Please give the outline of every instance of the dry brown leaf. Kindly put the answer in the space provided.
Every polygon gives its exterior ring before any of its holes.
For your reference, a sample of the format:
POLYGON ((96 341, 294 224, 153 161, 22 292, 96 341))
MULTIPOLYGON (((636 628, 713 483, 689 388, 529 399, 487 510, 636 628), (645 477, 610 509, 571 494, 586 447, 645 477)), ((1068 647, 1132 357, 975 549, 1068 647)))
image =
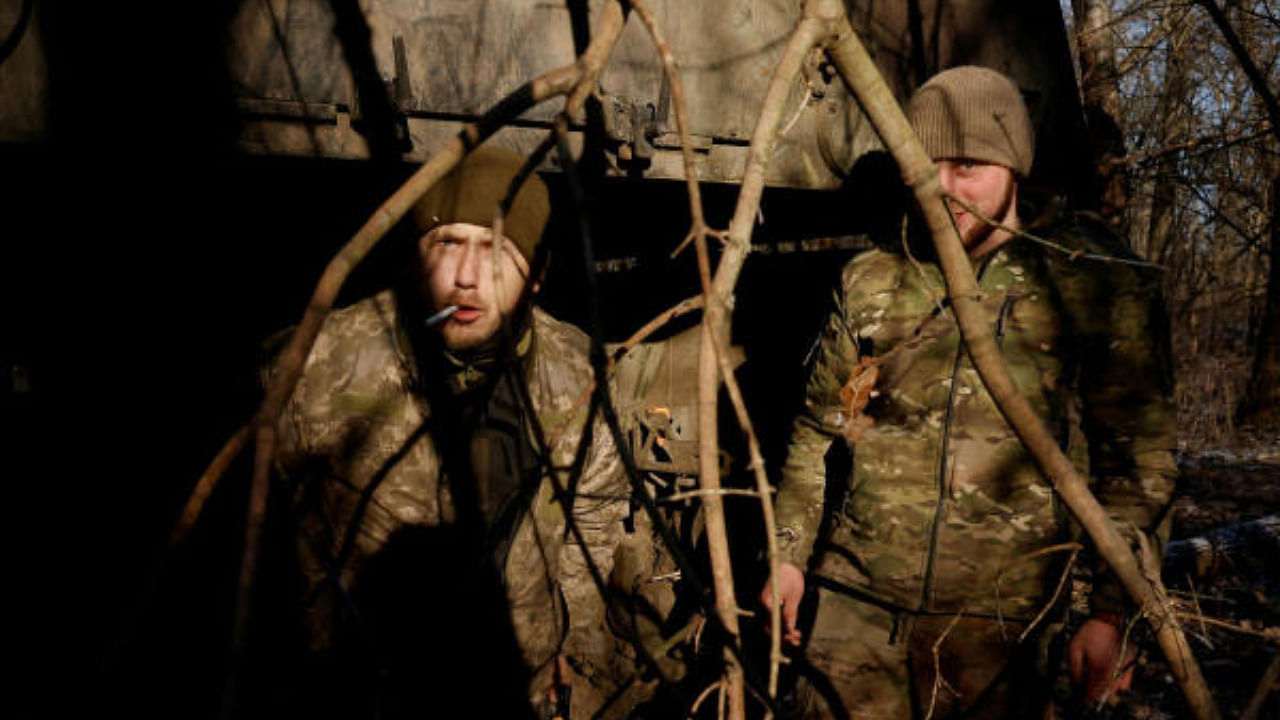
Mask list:
POLYGON ((856 443, 860 438, 874 423, 874 419, 864 414, 866 408, 873 394, 879 371, 879 358, 862 357, 852 371, 849 378, 840 390, 840 397, 845 409, 846 418, 842 428, 842 434, 849 443, 856 443))

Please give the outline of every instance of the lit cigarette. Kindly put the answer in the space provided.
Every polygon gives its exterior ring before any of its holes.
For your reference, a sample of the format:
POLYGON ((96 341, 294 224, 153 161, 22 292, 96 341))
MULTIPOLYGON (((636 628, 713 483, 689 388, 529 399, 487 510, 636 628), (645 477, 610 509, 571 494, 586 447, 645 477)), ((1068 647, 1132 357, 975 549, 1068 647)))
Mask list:
POLYGON ((447 319, 459 310, 458 305, 450 305, 426 319, 425 324, 428 327, 432 327, 447 319))

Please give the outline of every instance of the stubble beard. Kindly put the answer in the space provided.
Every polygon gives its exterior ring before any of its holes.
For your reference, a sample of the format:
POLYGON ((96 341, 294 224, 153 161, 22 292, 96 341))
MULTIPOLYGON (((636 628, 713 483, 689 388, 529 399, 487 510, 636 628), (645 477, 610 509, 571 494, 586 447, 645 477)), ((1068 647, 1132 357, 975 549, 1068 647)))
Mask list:
POLYGON ((446 322, 439 332, 441 341, 445 348, 451 351, 465 351, 477 348, 486 344, 497 334, 498 328, 496 322, 490 328, 491 318, 487 315, 482 315, 476 322, 464 325, 451 320, 446 322))
MULTIPOLYGON (((1000 231, 995 225, 990 224, 970 213, 966 213, 972 224, 962 235, 962 242, 965 249, 971 251, 979 247, 990 238, 993 233, 1000 231)), ((1012 181, 1007 184, 1000 204, 990 213, 983 212, 996 223, 1006 225, 1015 194, 1014 190, 1015 185, 1012 181)))

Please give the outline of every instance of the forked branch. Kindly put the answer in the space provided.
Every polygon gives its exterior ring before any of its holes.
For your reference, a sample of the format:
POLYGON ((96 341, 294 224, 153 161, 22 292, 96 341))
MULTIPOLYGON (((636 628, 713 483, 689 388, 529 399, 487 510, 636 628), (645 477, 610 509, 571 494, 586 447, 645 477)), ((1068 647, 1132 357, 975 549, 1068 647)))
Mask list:
MULTIPOLYGON (((713 315, 708 309, 723 306, 723 301, 713 297, 709 252, 706 241, 709 230, 704 217, 682 83, 673 54, 656 19, 644 0, 630 0, 631 5, 648 30, 661 58, 676 116, 692 224, 688 237, 695 243, 704 306, 699 382, 699 457, 711 459, 700 463, 700 483, 718 610, 722 620, 737 635, 737 611, 731 567, 731 557, 724 517, 718 465, 718 439, 706 429, 715 426, 717 416, 715 402, 718 383, 716 368, 724 380, 739 424, 747 440, 750 463, 757 487, 754 494, 759 497, 767 541, 768 559, 771 575, 777 564, 777 544, 773 508, 763 455, 727 353, 728 334, 715 335, 713 315), (714 367, 707 359, 714 354, 714 367), (713 399, 708 406, 705 399, 708 395, 713 399)), ((725 688, 728 692, 730 718, 743 717, 745 703, 741 671, 733 654, 726 650, 725 688)), ((778 670, 781 659, 780 638, 781 616, 776 596, 770 612, 771 640, 768 697, 776 698, 778 670)))

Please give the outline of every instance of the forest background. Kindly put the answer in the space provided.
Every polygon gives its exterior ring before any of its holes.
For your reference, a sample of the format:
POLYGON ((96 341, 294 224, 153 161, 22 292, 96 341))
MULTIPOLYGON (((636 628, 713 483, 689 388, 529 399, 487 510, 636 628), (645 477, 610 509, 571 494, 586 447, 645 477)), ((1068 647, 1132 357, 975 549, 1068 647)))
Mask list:
POLYGON ((1189 448, 1221 447, 1275 431, 1280 379, 1276 349, 1278 276, 1271 255, 1275 246, 1280 163, 1275 88, 1280 87, 1280 5, 1270 1, 1230 2, 1219 8, 1213 0, 1063 0, 1089 125, 1103 184, 1103 209, 1136 252, 1164 268, 1164 287, 1172 318, 1182 442, 1189 448))

